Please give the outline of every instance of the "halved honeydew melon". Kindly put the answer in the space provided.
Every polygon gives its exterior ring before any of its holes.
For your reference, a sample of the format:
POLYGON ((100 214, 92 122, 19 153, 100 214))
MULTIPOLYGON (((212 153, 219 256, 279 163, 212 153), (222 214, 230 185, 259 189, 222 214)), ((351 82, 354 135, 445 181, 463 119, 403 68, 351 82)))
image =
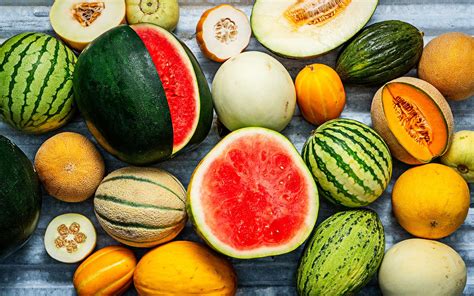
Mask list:
POLYGON ((125 0, 55 0, 50 12, 50 21, 54 30, 68 45, 77 50, 82 50, 92 41, 101 34, 118 25, 125 22, 125 0))
POLYGON ((56 217, 50 222, 45 232, 44 241, 45 248, 48 254, 55 260, 65 263, 75 263, 80 261, 87 257, 94 249, 96 245, 96 231, 91 221, 83 215, 75 213, 68 213, 56 217))
POLYGON ((280 55, 295 58, 308 58, 320 55, 330 51, 344 43, 357 33, 370 20, 379 0, 261 0, 256 0, 252 11, 251 22, 253 32, 258 41, 268 49, 280 55))
POLYGON ((242 52, 249 44, 251 33, 250 23, 245 13, 227 4, 222 4, 205 11, 201 17, 196 28, 196 39, 204 55, 210 59, 218 62, 222 62, 242 52))

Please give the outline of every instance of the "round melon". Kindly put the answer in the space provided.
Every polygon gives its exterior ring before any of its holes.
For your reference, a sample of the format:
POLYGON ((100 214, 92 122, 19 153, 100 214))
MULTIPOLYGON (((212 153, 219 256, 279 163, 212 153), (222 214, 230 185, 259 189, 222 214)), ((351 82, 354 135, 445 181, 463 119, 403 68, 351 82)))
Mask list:
POLYGON ((22 33, 12 37, 4 42, 0 48, 0 112, 5 122, 24 132, 37 134, 47 132, 63 126, 72 116, 74 110, 72 80, 76 59, 74 53, 54 37, 40 33, 22 33))
POLYGON ((255 258, 282 254, 292 251, 302 244, 309 235, 315 224, 319 205, 317 188, 311 175, 295 148, 288 139, 278 133, 268 129, 254 127, 240 129, 231 133, 222 140, 207 154, 194 171, 188 189, 188 203, 189 213, 199 233, 210 246, 226 255, 237 258, 255 258))
POLYGON ((94 205, 96 216, 101 225, 108 234, 118 241, 127 245, 137 247, 151 247, 174 239, 184 227, 187 219, 186 210, 186 191, 177 178, 165 171, 154 168, 147 168, 127 167, 116 170, 105 177, 95 194, 94 205))
POLYGON ((296 103, 296 91, 290 75, 283 65, 270 55, 254 51, 242 53, 228 60, 220 67, 215 76, 212 85, 212 93, 217 116, 227 129, 234 130, 244 127, 263 127, 279 131, 283 130, 290 122, 294 114, 296 103))
POLYGON ((126 8, 124 0, 55 0, 49 13, 51 25, 58 36, 59 36, 70 46, 75 49, 80 51, 101 34, 118 25, 125 22, 125 16, 126 8))
POLYGON ((370 19, 376 8, 378 1, 374 0, 355 1, 347 0, 271 0, 256 0, 252 9, 251 22, 253 34, 260 43, 270 50, 280 55, 293 58, 310 58, 326 53, 338 47, 355 35, 370 19))
POLYGON ((399 160, 408 164, 418 164, 427 163, 444 154, 450 145, 454 126, 453 115, 449 105, 443 96, 434 86, 420 79, 409 77, 401 77, 387 83, 378 90, 374 96, 371 107, 371 117, 374 128, 386 142, 393 156, 399 160))
POLYGON ((159 26, 169 31, 173 31, 177 26, 179 19, 179 5, 178 0, 126 0, 127 20, 129 24, 146 23, 151 23, 159 26))
POLYGON ((0 206, 2 213, 0 216, 0 261, 20 248, 26 243, 36 228, 39 220, 42 200, 40 183, 32 164, 25 154, 13 143, 0 134, 0 178, 1 182, 0 197, 0 206))
POLYGON ((318 185, 320 194, 335 204, 351 207, 358 207, 365 206, 375 201, 384 191, 387 187, 392 175, 392 161, 389 149, 380 136, 372 129, 364 124, 354 120, 346 119, 334 119, 318 127, 303 146, 302 155, 304 160, 311 171, 318 185))
POLYGON ((74 89, 77 104, 90 130, 100 145, 123 161, 137 165, 142 165, 167 159, 184 149, 189 149, 200 143, 207 135, 212 123, 213 115, 211 94, 206 79, 195 58, 186 46, 173 35, 164 29, 152 24, 141 24, 132 26, 119 26, 100 36, 80 55, 74 75, 74 89))

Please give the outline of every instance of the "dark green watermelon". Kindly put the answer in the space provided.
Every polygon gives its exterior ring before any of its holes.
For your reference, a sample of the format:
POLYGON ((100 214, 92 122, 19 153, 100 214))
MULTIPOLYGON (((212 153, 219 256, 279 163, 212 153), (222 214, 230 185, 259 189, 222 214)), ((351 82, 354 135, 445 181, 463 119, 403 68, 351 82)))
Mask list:
POLYGON ((39 219, 42 199, 39 180, 30 161, 27 157, 18 147, 5 137, 0 135, 0 207, 1 211, 0 220, 0 261, 18 249, 27 241, 36 228, 39 219))
POLYGON ((211 94, 207 82, 201 69, 192 53, 173 35, 160 27, 149 24, 141 24, 132 26, 119 26, 103 34, 87 47, 79 57, 74 76, 74 88, 77 105, 85 119, 90 130, 100 144, 113 155, 126 162, 137 165, 143 165, 167 159, 182 151, 189 149, 202 142, 209 132, 212 123, 213 111, 211 94))

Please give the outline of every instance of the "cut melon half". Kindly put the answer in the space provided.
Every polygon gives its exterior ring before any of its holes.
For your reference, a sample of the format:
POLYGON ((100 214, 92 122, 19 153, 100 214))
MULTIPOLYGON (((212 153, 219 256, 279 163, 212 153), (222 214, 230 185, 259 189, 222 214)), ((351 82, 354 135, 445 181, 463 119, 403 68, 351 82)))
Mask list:
POLYGON ((149 53, 160 78, 167 100, 171 117, 173 132, 173 154, 179 151, 190 142, 198 125, 200 113, 200 100, 199 87, 192 63, 181 43, 170 33, 164 29, 155 25, 147 24, 139 24, 131 26, 143 42, 149 53))
POLYGON ((94 249, 96 245, 96 231, 91 221, 83 215, 74 213, 69 213, 55 217, 49 224, 45 232, 44 241, 45 248, 48 254, 55 260, 65 263, 75 263, 80 261, 87 257, 94 249))
POLYGON ((188 189, 188 204, 190 215, 200 235, 215 249, 226 255, 237 258, 256 258, 282 254, 292 251, 302 244, 314 227, 317 217, 319 205, 317 187, 308 169, 295 148, 289 140, 277 132, 263 128, 252 127, 240 129, 228 135, 211 150, 194 171, 188 189))
POLYGON ((196 28, 196 39, 204 55, 210 59, 218 62, 222 62, 241 53, 249 44, 251 33, 251 29, 249 21, 245 13, 227 4, 222 4, 205 11, 201 17, 196 28))
POLYGON ((118 25, 125 22, 125 0, 120 0, 55 0, 51 8, 50 15, 50 21, 54 31, 69 45, 73 48, 80 51, 101 34, 118 25))
POLYGON ((344 43, 357 33, 370 19, 376 8, 378 0, 256 0, 252 11, 251 24, 253 32, 258 41, 270 50, 280 55, 295 58, 308 58, 317 56, 330 51, 344 43))

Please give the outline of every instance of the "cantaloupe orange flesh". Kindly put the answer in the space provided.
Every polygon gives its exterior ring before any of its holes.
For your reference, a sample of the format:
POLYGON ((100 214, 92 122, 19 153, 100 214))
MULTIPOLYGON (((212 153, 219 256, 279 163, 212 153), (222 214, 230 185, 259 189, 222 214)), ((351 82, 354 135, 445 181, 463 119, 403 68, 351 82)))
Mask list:
POLYGON ((427 162, 438 156, 444 151, 448 141, 448 128, 446 122, 440 109, 433 99, 426 93, 420 89, 412 85, 399 82, 394 82, 386 85, 383 90, 382 95, 383 110, 389 127, 394 136, 407 152, 420 161, 427 162))

